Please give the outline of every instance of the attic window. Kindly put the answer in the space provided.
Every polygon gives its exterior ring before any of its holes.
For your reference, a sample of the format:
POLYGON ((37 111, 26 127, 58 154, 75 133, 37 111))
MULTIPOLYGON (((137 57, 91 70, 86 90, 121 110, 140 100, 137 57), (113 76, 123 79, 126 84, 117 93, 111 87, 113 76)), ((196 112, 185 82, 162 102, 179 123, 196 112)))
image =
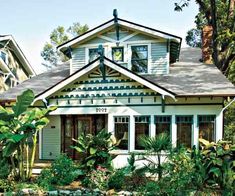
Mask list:
POLYGON ((114 47, 116 48, 112 48, 112 59, 117 62, 123 62, 124 60, 123 47, 114 47))
POLYGON ((131 70, 138 73, 147 73, 148 71, 148 46, 146 45, 142 45, 138 46, 131 46, 132 55, 131 56, 131 70))
POLYGON ((98 50, 98 48, 91 48, 93 49, 89 49, 89 62, 93 61, 94 60, 99 57, 98 50))

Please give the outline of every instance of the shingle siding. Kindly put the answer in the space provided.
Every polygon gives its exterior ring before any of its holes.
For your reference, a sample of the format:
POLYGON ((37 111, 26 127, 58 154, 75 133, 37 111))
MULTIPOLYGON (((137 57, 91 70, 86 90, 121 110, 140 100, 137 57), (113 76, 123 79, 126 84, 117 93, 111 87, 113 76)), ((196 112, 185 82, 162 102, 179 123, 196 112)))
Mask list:
POLYGON ((159 42, 157 43, 152 43, 151 46, 151 68, 150 72, 153 74, 166 74, 168 73, 168 69, 169 61, 167 53, 167 43, 163 42, 159 42))
POLYGON ((85 65, 85 55, 86 57, 85 51, 85 47, 81 47, 83 48, 77 48, 73 50, 72 55, 72 66, 71 70, 72 68, 71 73, 72 73, 76 71, 85 65))

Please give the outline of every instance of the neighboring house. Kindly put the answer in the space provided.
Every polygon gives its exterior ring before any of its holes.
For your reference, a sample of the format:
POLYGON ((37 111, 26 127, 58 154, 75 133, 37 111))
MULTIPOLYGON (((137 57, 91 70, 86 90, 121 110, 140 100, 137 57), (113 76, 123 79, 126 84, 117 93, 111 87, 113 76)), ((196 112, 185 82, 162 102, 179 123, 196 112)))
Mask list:
POLYGON ((23 81, 35 75, 35 73, 33 69, 27 60, 22 51, 14 39, 11 35, 0 35, 0 92, 6 91, 7 90, 17 85, 23 81))
POLYGON ((58 50, 70 57, 70 62, 47 72, 36 76, 0 95, 2 102, 10 102, 15 100, 18 94, 28 88, 34 90, 36 98, 35 106, 55 105, 59 108, 49 116, 50 122, 47 127, 40 132, 39 153, 41 159, 55 159, 62 151, 77 159, 77 153, 70 147, 73 143, 72 138, 76 138, 83 133, 95 134, 103 128, 112 133, 119 145, 115 151, 118 155, 114 162, 116 167, 124 165, 129 152, 142 150, 138 138, 144 135, 154 136, 162 132, 168 133, 174 146, 182 144, 187 147, 198 146, 199 137, 212 141, 217 141, 223 138, 223 100, 230 96, 235 96, 235 88, 214 65, 199 62, 202 53, 197 49, 186 48, 180 52, 181 38, 177 36, 137 24, 115 17, 115 18, 59 46, 58 50))

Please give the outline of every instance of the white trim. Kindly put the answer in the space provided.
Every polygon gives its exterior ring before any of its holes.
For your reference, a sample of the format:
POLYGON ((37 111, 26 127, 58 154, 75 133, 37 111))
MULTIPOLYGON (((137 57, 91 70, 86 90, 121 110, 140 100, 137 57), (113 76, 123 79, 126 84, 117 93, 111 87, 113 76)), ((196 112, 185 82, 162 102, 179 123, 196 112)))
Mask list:
POLYGON ((118 42, 117 41, 109 37, 101 35, 96 36, 107 41, 114 43, 118 42))
POLYGON ((41 100, 48 97, 49 96, 61 89, 65 86, 69 84, 78 78, 90 71, 99 65, 99 61, 97 61, 95 62, 89 66, 84 69, 83 69, 75 74, 71 76, 62 82, 58 84, 38 97, 34 100, 34 103, 39 100, 41 100))
MULTIPOLYGON (((162 38, 168 39, 172 39, 177 41, 180 42, 180 39, 173 36, 167 35, 163 33, 162 33, 143 27, 126 22, 118 20, 118 24, 125 27, 129 29, 132 29, 136 31, 136 30, 146 34, 162 38)), ((104 30, 109 28, 110 27, 115 24, 113 20, 102 26, 98 28, 97 28, 90 32, 80 36, 73 40, 72 40, 65 44, 57 48, 60 52, 63 48, 66 48, 72 45, 76 44, 85 39, 90 37, 91 36, 104 30)))
POLYGON ((113 24, 114 26, 114 21, 110 21, 110 22, 88 33, 86 33, 71 41, 70 41, 67 43, 59 47, 58 48, 59 52, 60 51, 64 48, 68 47, 77 43, 97 33, 112 26, 113 24))
POLYGON ((137 32, 135 32, 131 34, 127 36, 126 36, 120 40, 119 39, 120 44, 122 42, 124 42, 129 39, 137 35, 138 34, 140 33, 137 32))
MULTIPOLYGON (((168 96, 174 99, 175 101, 175 96, 172 94, 153 84, 149 82, 135 74, 131 73, 133 72, 128 71, 117 65, 105 59, 104 60, 104 64, 117 71, 123 74, 124 75, 129 77, 138 82, 155 91, 161 94, 161 95, 168 96)), ((92 64, 91 64, 84 69, 81 70, 75 74, 69 77, 65 80, 55 86, 41 95, 35 99, 34 103, 39 100, 46 98, 56 92, 60 90, 65 86, 69 84, 77 79, 90 71, 99 65, 100 63, 101 62, 97 61, 92 64)))

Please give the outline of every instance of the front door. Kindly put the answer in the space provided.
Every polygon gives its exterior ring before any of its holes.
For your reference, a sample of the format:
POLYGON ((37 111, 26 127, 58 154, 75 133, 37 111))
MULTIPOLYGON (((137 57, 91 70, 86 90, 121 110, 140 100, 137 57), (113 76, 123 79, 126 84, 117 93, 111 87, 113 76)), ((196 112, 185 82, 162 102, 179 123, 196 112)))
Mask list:
POLYGON ((62 138, 61 136, 62 146, 61 151, 66 154, 70 157, 74 159, 79 159, 79 154, 70 146, 76 145, 76 142, 73 141, 73 138, 76 139, 83 134, 85 135, 90 134, 95 134, 104 128, 105 128, 105 115, 65 115, 67 116, 62 116, 61 121, 62 119, 62 138))

